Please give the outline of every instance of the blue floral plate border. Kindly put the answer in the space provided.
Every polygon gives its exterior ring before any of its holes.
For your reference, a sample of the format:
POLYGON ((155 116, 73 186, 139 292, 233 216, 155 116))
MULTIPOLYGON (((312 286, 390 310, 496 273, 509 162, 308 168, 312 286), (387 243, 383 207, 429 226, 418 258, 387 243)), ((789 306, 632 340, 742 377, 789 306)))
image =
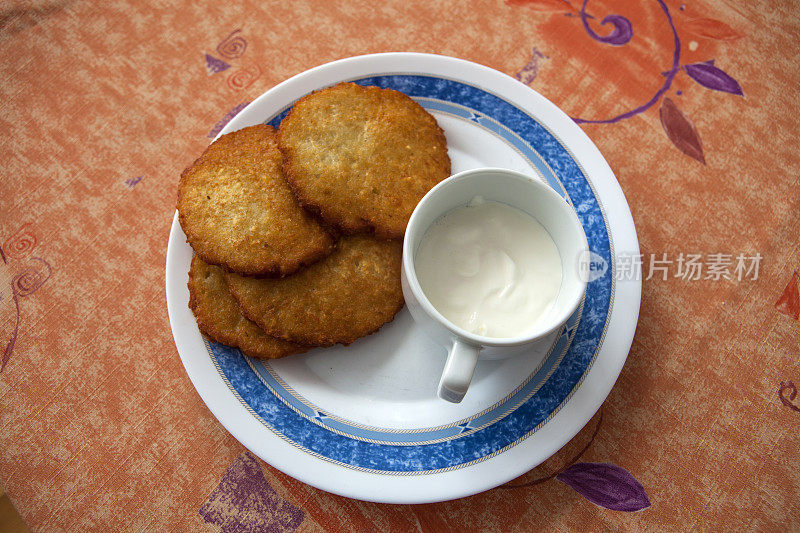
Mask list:
MULTIPOLYGON (((603 276, 588 285, 583 306, 584 318, 577 312, 569 320, 544 363, 518 390, 488 411, 449 426, 405 431, 368 427, 342 419, 303 399, 270 370, 269 363, 251 360, 237 350, 215 343, 209 345, 210 353, 222 376, 243 403, 264 424, 287 440, 317 456, 347 467, 397 475, 422 474, 463 467, 492 456, 527 437, 551 417, 579 383, 601 344, 613 290, 613 269, 608 269, 603 276)), ((611 264, 611 242, 601 206, 585 175, 564 146, 539 122, 506 100, 463 82, 431 76, 396 74, 355 79, 357 83, 395 89, 413 97, 429 110, 447 113, 475 123, 495 133, 517 149, 541 174, 550 186, 571 201, 582 223, 591 249, 611 264)), ((278 128, 288 109, 264 121, 278 128)))

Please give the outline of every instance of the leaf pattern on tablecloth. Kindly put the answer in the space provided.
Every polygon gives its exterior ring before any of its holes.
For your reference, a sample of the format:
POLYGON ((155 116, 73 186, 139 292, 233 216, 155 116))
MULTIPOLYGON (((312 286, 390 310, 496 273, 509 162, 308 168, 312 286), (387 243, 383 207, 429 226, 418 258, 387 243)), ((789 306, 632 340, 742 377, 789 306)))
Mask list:
POLYGON ((139 183, 143 180, 144 176, 141 175, 136 177, 127 179, 124 182, 126 186, 130 189, 132 189, 139 183))
POLYGON ((556 479, 568 485, 594 504, 611 510, 631 512, 646 509, 651 505, 648 497, 642 485, 626 470, 618 466, 608 463, 577 463, 557 475, 556 479))
POLYGON ((205 53, 206 69, 210 75, 218 73, 228 69, 232 65, 207 53, 205 53))
POLYGON ((227 124, 231 120, 251 102, 244 102, 235 106, 230 110, 216 123, 212 129, 208 132, 207 137, 212 139, 216 137, 227 124))
POLYGON ((641 485, 628 471, 610 463, 581 463, 577 462, 593 444, 603 422, 603 411, 601 407, 595 428, 590 438, 583 448, 559 470, 549 475, 521 483, 508 483, 499 487, 505 489, 512 489, 535 486, 556 479, 560 480, 571 487, 591 502, 609 509, 624 511, 639 511, 650 506, 649 498, 641 485))
POLYGON ((564 10, 573 11, 576 9, 566 0, 506 0, 506 4, 513 6, 524 6, 532 9, 536 11, 549 12, 566 11, 564 10))
POLYGON ((540 61, 544 59, 550 59, 545 55, 534 47, 532 50, 531 58, 529 62, 516 74, 516 78, 524 84, 529 84, 534 81, 538 74, 540 66, 540 61))
POLYGON ((698 18, 689 21, 682 26, 688 32, 700 37, 718 40, 735 40, 744 36, 723 22, 715 19, 707 18, 698 18))
MULTIPOLYGON (((743 91, 738 81, 714 64, 714 59, 688 64, 681 64, 682 45, 680 31, 708 39, 730 41, 744 36, 725 23, 716 19, 701 17, 682 22, 671 11, 665 0, 656 0, 672 33, 672 64, 670 69, 660 72, 665 79, 659 89, 645 102, 630 110, 604 118, 571 117, 577 124, 612 124, 631 118, 647 111, 660 102, 659 114, 663 128, 674 145, 684 153, 705 164, 705 157, 698 132, 692 123, 667 95, 677 76, 681 70, 701 86, 712 90, 743 96, 743 91)), ((600 20, 600 27, 612 26, 611 32, 606 35, 599 35, 593 28, 600 17, 587 12, 588 0, 581 3, 577 8, 565 1, 557 0, 505 0, 508 6, 530 6, 536 11, 554 13, 560 11, 571 18, 579 18, 585 30, 591 38, 604 44, 621 47, 631 42, 634 35, 633 25, 628 17, 618 14, 609 14, 600 20), (596 21, 592 26, 590 19, 596 21)), ((538 75, 538 52, 535 48, 531 60, 516 75, 517 79, 528 85, 538 75)), ((697 50, 697 42, 691 42, 689 48, 690 52, 697 50)), ((684 92, 678 88, 675 93, 680 96, 684 92)), ((680 5, 680 12, 684 11, 685 5, 680 5)))
POLYGON ((774 306, 779 312, 788 316, 796 320, 800 319, 800 290, 798 286, 798 282, 800 275, 797 271, 794 271, 788 283, 784 289, 781 295, 775 303, 774 306))
POLYGON ((691 78, 704 87, 714 90, 726 92, 737 95, 744 95, 738 82, 726 73, 712 64, 713 60, 710 62, 704 62, 686 65, 683 67, 685 71, 691 78))
POLYGON ((701 141, 698 133, 694 125, 683 113, 670 98, 664 97, 659 111, 659 115, 662 126, 668 137, 676 147, 684 153, 705 164, 705 159, 701 141))
POLYGON ((255 456, 248 452, 243 452, 234 461, 222 477, 219 484, 199 510, 205 522, 218 526, 224 533, 265 531, 276 532, 294 531, 303 521, 305 514, 302 510, 279 496, 267 481, 255 456))

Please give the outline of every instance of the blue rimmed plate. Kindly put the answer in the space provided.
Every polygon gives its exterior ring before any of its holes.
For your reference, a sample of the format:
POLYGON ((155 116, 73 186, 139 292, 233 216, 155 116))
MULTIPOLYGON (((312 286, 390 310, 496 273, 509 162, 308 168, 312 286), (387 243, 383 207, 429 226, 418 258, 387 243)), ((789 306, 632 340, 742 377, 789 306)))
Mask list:
POLYGON ((481 361, 468 394, 462 404, 450 404, 436 398, 436 385, 446 354, 418 330, 405 310, 377 333, 346 347, 325 348, 270 362, 249 359, 236 350, 203 339, 188 308, 187 274, 192 254, 175 216, 169 242, 166 278, 169 315, 176 344, 189 377, 211 411, 240 442, 270 464, 296 478, 330 492, 366 500, 399 503, 431 502, 466 496, 494 487, 536 466, 560 448, 585 425, 609 393, 627 357, 638 316, 641 288, 640 280, 615 280, 615 253, 638 254, 638 243, 629 209, 611 169, 585 134, 564 114, 542 96, 502 73, 464 60, 426 54, 394 53, 355 57, 320 66, 289 79, 259 97, 232 120, 220 134, 258 123, 278 125, 294 101, 312 91, 343 81, 392 88, 410 95, 433 114, 446 132, 453 172, 489 166, 516 169, 545 181, 572 203, 582 221, 591 251, 591 279, 582 305, 562 329, 527 354, 503 361, 481 361))

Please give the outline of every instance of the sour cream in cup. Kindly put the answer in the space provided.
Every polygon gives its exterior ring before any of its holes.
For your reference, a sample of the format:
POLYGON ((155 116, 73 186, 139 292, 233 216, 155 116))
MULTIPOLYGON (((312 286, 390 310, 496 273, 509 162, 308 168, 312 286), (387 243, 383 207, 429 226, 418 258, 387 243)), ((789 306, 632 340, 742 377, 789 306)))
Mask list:
POLYGON ((496 359, 524 354, 527 348, 561 327, 581 303, 587 282, 578 269, 579 260, 588 253, 587 241, 579 220, 571 205, 548 185, 535 178, 507 169, 485 168, 461 172, 439 183, 420 201, 409 221, 403 248, 402 286, 408 308, 417 324, 447 350, 448 354, 438 391, 440 398, 459 403, 466 393, 479 358, 496 359))
POLYGON ((438 219, 426 232, 421 241, 415 257, 417 278, 426 297, 445 318, 466 331, 487 337, 508 338, 524 334, 549 312, 558 295, 562 276, 561 260, 557 247, 547 231, 533 216, 511 206, 476 196, 465 206, 456 208, 438 219))

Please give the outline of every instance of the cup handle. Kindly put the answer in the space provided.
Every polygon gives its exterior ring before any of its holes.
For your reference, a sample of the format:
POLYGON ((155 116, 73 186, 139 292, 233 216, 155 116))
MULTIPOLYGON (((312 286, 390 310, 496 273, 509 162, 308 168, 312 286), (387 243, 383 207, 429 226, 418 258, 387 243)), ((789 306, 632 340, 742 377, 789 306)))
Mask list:
POLYGON ((481 347, 455 340, 448 355, 438 388, 438 396, 442 399, 454 403, 460 403, 464 397, 471 382, 481 347))

